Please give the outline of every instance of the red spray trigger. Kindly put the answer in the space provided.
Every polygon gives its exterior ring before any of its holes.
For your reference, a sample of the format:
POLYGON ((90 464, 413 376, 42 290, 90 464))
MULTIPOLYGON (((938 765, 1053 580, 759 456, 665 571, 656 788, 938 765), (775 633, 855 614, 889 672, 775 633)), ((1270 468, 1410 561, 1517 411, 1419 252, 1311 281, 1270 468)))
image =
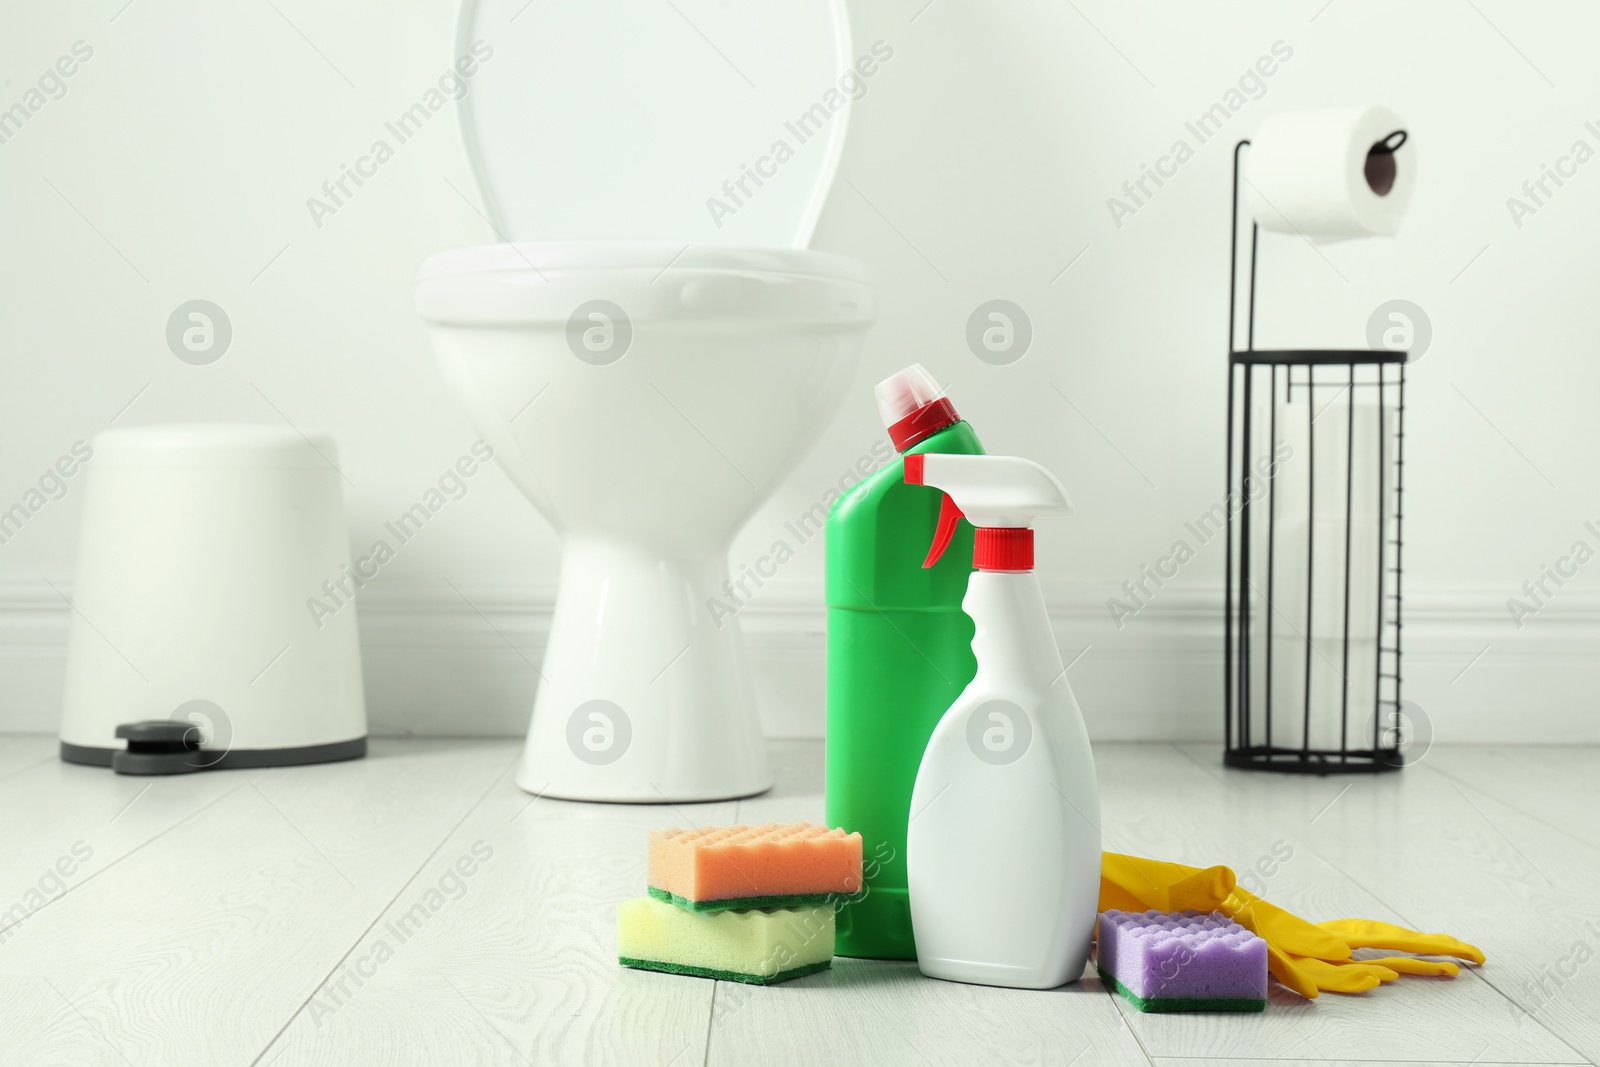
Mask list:
POLYGON ((934 540, 922 565, 923 569, 931 568, 945 552, 955 533, 957 521, 964 517, 962 512, 953 499, 947 494, 943 494, 934 540))
MULTIPOLYGON (((941 508, 937 521, 934 539, 922 565, 923 569, 931 568, 941 557, 953 538, 958 520, 964 518, 964 514, 948 494, 941 492, 941 508)), ((904 481, 908 484, 922 485, 924 474, 924 454, 909 454, 904 457, 904 481)))

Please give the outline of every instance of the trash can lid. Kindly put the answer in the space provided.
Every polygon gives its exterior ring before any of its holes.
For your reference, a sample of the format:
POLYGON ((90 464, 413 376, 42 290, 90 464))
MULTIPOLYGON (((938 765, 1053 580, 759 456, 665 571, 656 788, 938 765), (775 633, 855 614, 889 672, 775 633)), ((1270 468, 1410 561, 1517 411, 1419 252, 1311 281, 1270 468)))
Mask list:
POLYGON ((330 435, 317 432, 302 432, 292 427, 246 423, 183 423, 117 428, 97 434, 91 445, 94 466, 137 467, 338 469, 338 449, 330 435))

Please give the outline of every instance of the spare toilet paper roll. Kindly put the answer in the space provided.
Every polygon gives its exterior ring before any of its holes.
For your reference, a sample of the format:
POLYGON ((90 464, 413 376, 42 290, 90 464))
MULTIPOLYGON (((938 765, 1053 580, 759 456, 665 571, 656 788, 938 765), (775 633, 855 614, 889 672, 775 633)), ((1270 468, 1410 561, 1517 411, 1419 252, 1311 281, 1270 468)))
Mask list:
MULTIPOLYGON (((1352 749, 1371 747, 1377 695, 1375 684, 1379 657, 1377 641, 1354 639, 1348 645, 1336 639, 1307 639, 1278 630, 1272 639, 1271 713, 1274 745, 1290 747, 1337 748, 1346 741, 1352 749)), ((1266 708, 1261 697, 1256 697, 1252 709, 1255 724, 1251 734, 1257 743, 1264 741, 1266 708)), ((1257 651, 1253 664, 1265 681, 1264 652, 1257 651)))
MULTIPOLYGON (((1273 487, 1278 496, 1277 513, 1280 518, 1344 516, 1347 509, 1363 521, 1377 514, 1382 499, 1393 494, 1398 443, 1398 413, 1394 405, 1379 405, 1367 389, 1356 399, 1319 385, 1316 398, 1307 401, 1304 389, 1296 389, 1294 397, 1278 406, 1276 421, 1278 454, 1284 458, 1276 465, 1273 487)), ((1392 511, 1392 499, 1385 508, 1392 511)))
POLYGON ((1277 429, 1285 458, 1276 468, 1273 483, 1275 517, 1273 603, 1296 630, 1320 638, 1345 635, 1345 585, 1350 584, 1348 635, 1354 638, 1376 638, 1379 627, 1376 618, 1384 566, 1393 567, 1392 549, 1385 547, 1380 558, 1380 542, 1392 539, 1395 515, 1394 466, 1398 421, 1394 406, 1380 406, 1373 398, 1318 388, 1323 395, 1308 403, 1302 390, 1278 408, 1277 429), (1314 418, 1315 450, 1310 443, 1314 418))
POLYGON ((1368 235, 1394 235, 1411 197, 1416 167, 1415 147, 1407 146, 1403 121, 1385 108, 1373 106, 1284 113, 1267 118, 1253 137, 1245 168, 1252 215, 1263 229, 1302 235, 1317 244, 1368 235))

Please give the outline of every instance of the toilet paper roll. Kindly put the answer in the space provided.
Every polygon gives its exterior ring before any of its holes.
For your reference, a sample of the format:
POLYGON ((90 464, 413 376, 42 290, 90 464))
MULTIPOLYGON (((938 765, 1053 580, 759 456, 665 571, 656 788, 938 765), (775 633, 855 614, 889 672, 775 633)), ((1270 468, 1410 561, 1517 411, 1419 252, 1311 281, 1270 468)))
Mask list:
POLYGON ((1393 464, 1397 440, 1397 411, 1365 395, 1352 398, 1348 391, 1307 401, 1303 390, 1278 408, 1277 428, 1280 440, 1293 448, 1293 455, 1278 466, 1272 489, 1276 495, 1273 591, 1274 605, 1297 631, 1319 638, 1345 635, 1345 588, 1349 586, 1349 637, 1375 639, 1383 567, 1395 563, 1390 550, 1379 545, 1394 536, 1393 464), (1315 417, 1316 451, 1309 445, 1315 417))
MULTIPOLYGON (((1352 639, 1347 649, 1343 642, 1331 639, 1305 639, 1280 633, 1273 636, 1271 711, 1274 744, 1289 747, 1338 748, 1344 739, 1353 748, 1371 747, 1371 727, 1374 720, 1377 694, 1374 683, 1379 664, 1377 641, 1352 639), (1310 715, 1305 715, 1309 698, 1310 715), (1309 719, 1310 734, 1305 731, 1309 719)), ((1266 707, 1259 696, 1253 711, 1262 724, 1252 731, 1257 742, 1264 741, 1266 707)), ((1260 652, 1256 654, 1262 675, 1266 665, 1260 652)))
POLYGON ((1415 148, 1405 144, 1404 123, 1386 108, 1371 106, 1283 113, 1267 119, 1252 138, 1245 173, 1252 215, 1262 229, 1299 234, 1318 244, 1369 235, 1392 235, 1397 232, 1415 182, 1415 148))
MULTIPOLYGON (((1377 522, 1352 516, 1347 527, 1345 517, 1307 522, 1303 519, 1279 522, 1275 538, 1271 591, 1274 631, 1341 639, 1347 631, 1352 639, 1376 639, 1381 628, 1377 617, 1382 577, 1379 556, 1377 522)), ((1394 565, 1393 552, 1385 552, 1387 564, 1394 565)))
POLYGON ((1368 520, 1379 512, 1380 497, 1392 495, 1398 432, 1398 413, 1394 404, 1382 405, 1368 395, 1375 390, 1363 390, 1353 401, 1349 394, 1319 387, 1317 396, 1307 401, 1304 389, 1297 389, 1293 399, 1278 406, 1276 421, 1277 440, 1287 458, 1277 465, 1273 488, 1278 495, 1278 516, 1288 518, 1312 515, 1312 486, 1315 485, 1314 513, 1318 518, 1344 516, 1347 508, 1359 519, 1368 520), (1312 443, 1313 419, 1316 439, 1312 443))

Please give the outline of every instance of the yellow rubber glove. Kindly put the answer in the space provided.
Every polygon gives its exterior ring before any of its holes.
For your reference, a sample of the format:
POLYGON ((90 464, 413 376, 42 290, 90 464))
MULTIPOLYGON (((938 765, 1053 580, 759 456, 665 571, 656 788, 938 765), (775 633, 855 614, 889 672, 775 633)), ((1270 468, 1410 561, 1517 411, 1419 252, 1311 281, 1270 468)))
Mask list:
POLYGON ((1105 852, 1102 856, 1102 870, 1099 910, 1143 911, 1150 909, 1165 911, 1192 910, 1206 912, 1218 910, 1235 889, 1235 879, 1232 870, 1221 865, 1203 869, 1180 864, 1105 852))
POLYGON ((1475 946, 1444 934, 1424 934, 1396 925, 1373 920, 1357 919, 1342 919, 1322 922, 1316 925, 1344 941, 1351 948, 1378 948, 1427 955, 1449 955, 1481 965, 1486 960, 1483 952, 1475 946))

